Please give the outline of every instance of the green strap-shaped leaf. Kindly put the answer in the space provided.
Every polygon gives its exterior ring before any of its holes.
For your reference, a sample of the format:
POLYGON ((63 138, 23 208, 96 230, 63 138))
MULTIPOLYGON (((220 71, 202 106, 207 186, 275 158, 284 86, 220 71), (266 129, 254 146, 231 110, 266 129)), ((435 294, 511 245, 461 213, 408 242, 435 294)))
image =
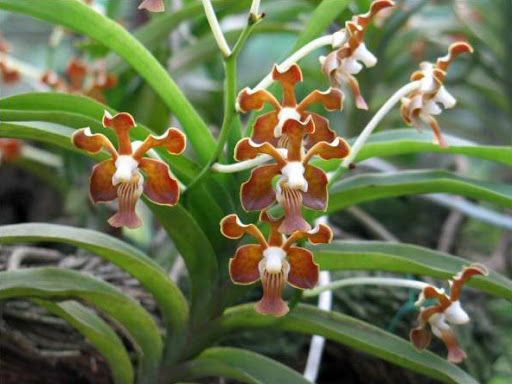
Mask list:
MULTIPOLYGON (((433 143, 433 134, 430 132, 419 133, 416 129, 395 129, 376 133, 371 135, 368 140, 357 155, 355 160, 358 161, 373 157, 381 157, 423 152, 459 154, 470 156, 493 161, 507 165, 512 166, 512 147, 508 146, 502 146, 480 145, 476 143, 446 134, 442 135, 449 144, 448 148, 442 149, 438 145, 433 143)), ((340 164, 340 160, 331 160, 329 161, 317 161, 318 165, 328 171, 333 171, 340 164)), ((356 140, 353 139, 348 142, 352 143, 356 140)))
MULTIPOLYGON (((422 247, 409 244, 377 241, 341 241, 325 245, 318 245, 311 249, 315 255, 315 261, 320 264, 321 270, 373 270, 426 275, 447 280, 472 262, 468 260, 422 247)), ((489 275, 485 277, 478 276, 468 281, 469 285, 497 296, 506 298, 512 301, 512 281, 505 277, 493 271, 489 271, 489 275)))
POLYGON ((409 195, 443 192, 456 194, 476 199, 488 201, 512 209, 512 186, 493 182, 475 180, 459 176, 453 173, 441 170, 422 170, 420 171, 407 171, 387 173, 357 175, 337 182, 330 190, 328 212, 334 212, 343 208, 363 202, 385 198, 409 195))
POLYGON ((150 314, 133 299, 121 292, 113 286, 99 279, 73 271, 55 268, 34 268, 34 269, 0 272, 0 299, 18 298, 22 297, 60 300, 77 299, 86 301, 107 314, 121 325, 133 342, 137 350, 139 359, 139 382, 146 384, 151 384, 155 382, 157 369, 160 361, 162 349, 162 342, 158 327, 150 314))
POLYGON ((142 252, 130 245, 114 237, 93 230, 43 223, 20 224, 10 225, 0 227, 0 244, 35 242, 55 242, 73 245, 87 250, 115 264, 133 276, 153 295, 161 310, 168 330, 176 336, 183 334, 188 317, 188 305, 180 289, 170 280, 165 272, 161 267, 142 252))
MULTIPOLYGON (((54 123, 73 128, 91 127, 93 131, 103 133, 115 142, 117 138, 112 130, 103 127, 102 122, 103 113, 106 109, 112 114, 118 113, 115 110, 88 97, 77 95, 70 95, 62 93, 27 93, 0 99, 2 122, 29 121, 40 121, 54 123)), ((188 182, 198 174, 198 165, 184 155, 175 156, 162 149, 156 149, 157 153, 168 163, 173 171, 183 182, 188 182)), ((138 125, 129 132, 134 140, 144 140, 153 131, 142 125, 138 125)), ((34 137, 40 139, 38 135, 30 137, 20 137, 30 139, 34 137)), ((5 132, 0 133, 6 137, 5 132)), ((13 131, 13 134, 20 134, 13 131)))
POLYGON ((134 381, 134 373, 130 358, 122 342, 115 332, 110 328, 108 324, 90 309, 75 301, 66 301, 55 303, 45 300, 37 299, 33 299, 34 302, 42 306, 51 312, 65 320, 79 332, 91 343, 106 360, 110 368, 112 378, 115 384, 132 384, 134 381))
POLYGON ((268 384, 272 383, 287 384, 305 384, 310 383, 297 372, 274 360, 253 352, 238 348, 222 347, 208 348, 196 358, 183 366, 181 379, 193 379, 207 377, 224 377, 251 384, 268 384))
POLYGON ((419 352, 408 341, 360 320, 342 314, 324 311, 312 306, 300 304, 285 317, 278 319, 268 316, 262 316, 255 312, 253 303, 229 308, 218 322, 217 336, 229 334, 236 330, 241 330, 259 328, 273 328, 288 331, 323 336, 331 340, 336 341, 363 352, 447 383, 464 384, 478 384, 475 380, 461 369, 447 361, 443 358, 428 351, 419 352))
POLYGON ((215 290, 218 280, 218 266, 215 251, 206 236, 197 223, 186 209, 180 204, 176 205, 172 207, 157 205, 151 202, 146 199, 146 202, 153 213, 172 239, 173 242, 180 251, 184 259, 191 284, 191 288, 192 304, 191 309, 193 322, 204 321, 206 314, 210 312, 215 305, 215 290))
POLYGON ((162 98, 181 123, 201 163, 207 163, 215 145, 213 137, 209 129, 166 71, 147 49, 119 24, 105 17, 84 3, 73 0, 66 0, 43 2, 28 0, 2 0, 0 4, 0 9, 22 13, 55 24, 62 25, 97 40, 117 53, 133 67, 153 88, 162 98))

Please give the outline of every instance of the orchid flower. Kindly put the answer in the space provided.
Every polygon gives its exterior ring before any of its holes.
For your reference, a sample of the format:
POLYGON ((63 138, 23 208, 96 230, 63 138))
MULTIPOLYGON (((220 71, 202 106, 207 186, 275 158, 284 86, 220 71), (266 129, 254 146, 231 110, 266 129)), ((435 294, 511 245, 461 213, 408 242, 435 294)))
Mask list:
POLYGON ((376 14, 383 9, 394 6, 394 2, 390 0, 376 0, 371 4, 370 9, 367 13, 354 16, 351 20, 346 22, 345 28, 334 35, 333 40, 333 47, 338 49, 330 53, 327 57, 321 56, 320 61, 323 73, 328 77, 332 85, 338 88, 343 84, 347 85, 354 96, 357 108, 362 109, 369 109, 361 93, 358 82, 354 75, 359 73, 363 67, 362 63, 367 67, 372 67, 376 65, 378 59, 365 47, 364 38, 368 26, 376 14))
POLYGON ((418 320, 419 326, 410 332, 410 339, 414 346, 419 349, 425 349, 429 344, 431 340, 431 333, 425 328, 429 323, 433 334, 441 339, 445 344, 448 350, 448 361, 455 363, 459 363, 466 358, 466 354, 458 344, 450 324, 459 325, 468 323, 470 319, 468 315, 462 308, 459 299, 462 286, 473 276, 478 275, 487 275, 486 267, 476 264, 464 268, 459 274, 454 276, 450 282, 450 293, 448 296, 443 289, 439 289, 433 286, 428 286, 424 288, 416 304, 417 306, 421 306, 425 301, 434 299, 438 302, 432 306, 422 308, 418 320))
POLYGON ((404 121, 410 125, 414 125, 421 133, 421 127, 418 118, 431 127, 433 131, 436 143, 442 148, 448 147, 448 145, 441 135, 441 130, 434 116, 439 115, 442 111, 440 104, 445 108, 453 108, 456 103, 456 99, 447 91, 443 85, 448 67, 455 58, 462 53, 473 51, 472 47, 463 41, 450 45, 447 55, 437 59, 436 63, 424 62, 420 63, 420 70, 415 72, 411 76, 411 81, 421 81, 419 89, 402 99, 401 113, 404 121))
POLYGON ((138 9, 145 9, 152 12, 164 12, 165 10, 165 6, 163 0, 145 0, 139 5, 138 9))
POLYGON ((329 243, 332 238, 332 232, 328 226, 321 224, 309 231, 295 231, 287 238, 278 230, 284 218, 274 219, 264 211, 260 214, 260 221, 268 223, 270 230, 268 241, 264 237, 260 231, 254 224, 244 225, 235 214, 228 215, 220 223, 223 235, 231 239, 240 239, 245 233, 252 236, 260 243, 244 245, 238 248, 234 257, 230 259, 229 269, 231 278, 235 284, 246 285, 251 284, 261 279, 263 288, 263 297, 256 305, 257 312, 264 315, 270 314, 277 317, 285 315, 289 310, 287 305, 282 299, 282 291, 286 283, 300 289, 311 289, 317 284, 319 275, 319 266, 314 262, 312 253, 304 248, 292 246, 294 243, 302 239, 307 239, 311 244, 329 243))
POLYGON ((105 100, 103 93, 106 90, 115 86, 117 82, 117 78, 113 75, 107 73, 103 65, 90 70, 84 62, 75 58, 70 61, 66 71, 66 76, 69 80, 69 82, 52 71, 46 70, 41 78, 41 82, 49 86, 54 90, 75 94, 80 94, 91 97, 98 101, 103 103, 105 100))
POLYGON ((17 83, 20 79, 20 72, 14 68, 10 68, 8 64, 3 60, 2 55, 8 53, 10 47, 8 43, 3 39, 0 34, 0 74, 3 82, 7 84, 17 83))
POLYGON ((349 154, 350 148, 347 142, 339 137, 330 142, 321 141, 316 143, 304 155, 303 142, 304 136, 314 134, 315 126, 310 115, 304 123, 294 119, 287 120, 282 127, 282 132, 288 139, 288 149, 285 157, 275 146, 268 142, 256 143, 250 138, 241 139, 235 149, 235 159, 239 161, 253 159, 260 154, 268 154, 275 160, 275 164, 263 165, 253 169, 249 180, 241 186, 241 197, 242 207, 248 211, 256 211, 265 209, 277 201, 283 208, 285 212, 285 217, 279 228, 282 233, 289 234, 296 230, 308 231, 311 227, 302 217, 302 206, 316 210, 325 210, 327 206, 327 176, 323 170, 307 163, 315 154, 324 159, 343 158, 349 154), (273 183, 274 177, 280 175, 274 190, 273 183))
POLYGON ((308 149, 318 142, 323 141, 332 142, 336 136, 329 126, 329 121, 318 114, 306 111, 309 106, 316 103, 322 103, 327 111, 342 110, 344 94, 338 89, 330 88, 323 92, 316 90, 307 95, 301 102, 297 103, 295 92, 295 87, 297 83, 302 81, 302 74, 298 64, 294 64, 282 72, 276 64, 272 69, 272 78, 280 83, 283 90, 283 98, 281 103, 269 92, 264 89, 253 91, 248 88, 243 89, 238 95, 237 108, 244 113, 253 110, 260 110, 267 103, 274 107, 274 111, 259 116, 255 123, 251 138, 257 144, 267 142, 277 147, 286 148, 287 138, 282 135, 284 124, 290 119, 304 122, 310 115, 313 120, 316 129, 305 141, 305 145, 308 149))
POLYGON ((15 139, 4 138, 0 138, 0 164, 6 162, 12 161, 20 156, 23 143, 21 140, 15 139))
POLYGON ((73 134, 72 141, 77 147, 92 153, 99 153, 104 147, 111 154, 111 158, 96 165, 93 169, 90 181, 90 195, 93 203, 113 201, 118 197, 119 203, 119 211, 108 220, 109 224, 115 227, 137 228, 143 224, 135 211, 136 203, 142 194, 155 203, 163 205, 175 205, 179 198, 179 189, 178 182, 170 174, 168 165, 162 161, 143 157, 146 152, 155 147, 164 147, 169 153, 178 154, 183 152, 186 146, 186 138, 180 131, 174 128, 170 128, 162 135, 157 137, 150 135, 141 144, 130 142, 129 131, 136 125, 132 116, 128 113, 118 113, 113 117, 106 110, 103 119, 103 126, 113 129, 118 139, 118 151, 104 134, 93 134, 89 128, 80 129, 73 134))

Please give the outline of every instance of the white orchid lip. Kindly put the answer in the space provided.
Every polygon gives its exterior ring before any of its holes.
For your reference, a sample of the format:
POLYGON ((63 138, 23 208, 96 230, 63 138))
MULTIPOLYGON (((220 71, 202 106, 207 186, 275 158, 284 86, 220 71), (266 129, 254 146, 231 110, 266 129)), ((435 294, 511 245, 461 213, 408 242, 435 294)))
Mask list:
POLYGON ((308 188, 308 183, 304 176, 305 168, 301 161, 293 161, 295 162, 290 162, 281 169, 281 172, 289 187, 293 189, 299 189, 303 191, 303 192, 307 192, 308 188))
POLYGON ((278 114, 278 123, 276 127, 274 129, 274 137, 278 138, 283 135, 282 134, 282 129, 287 120, 295 120, 299 122, 301 122, 300 118, 301 118, 300 114, 296 109, 296 108, 289 107, 285 107, 280 110, 278 114))
POLYGON ((138 162, 130 155, 119 155, 115 162, 116 170, 112 178, 112 181, 114 186, 120 183, 127 183, 131 182, 138 167, 138 162))
POLYGON ((461 325, 462 324, 467 324, 470 320, 468 314, 463 310, 461 306, 460 301, 457 300, 452 303, 444 312, 447 321, 453 324, 461 325))
POLYGON ((281 272, 284 258, 285 259, 286 255, 285 251, 279 247, 272 246, 267 248, 263 251, 263 255, 265 259, 265 268, 267 272, 272 273, 277 273, 281 272))
POLYGON ((362 61, 366 67, 372 67, 376 65, 377 63, 377 59, 375 55, 369 51, 364 43, 361 43, 356 49, 353 53, 353 57, 357 60, 362 61))

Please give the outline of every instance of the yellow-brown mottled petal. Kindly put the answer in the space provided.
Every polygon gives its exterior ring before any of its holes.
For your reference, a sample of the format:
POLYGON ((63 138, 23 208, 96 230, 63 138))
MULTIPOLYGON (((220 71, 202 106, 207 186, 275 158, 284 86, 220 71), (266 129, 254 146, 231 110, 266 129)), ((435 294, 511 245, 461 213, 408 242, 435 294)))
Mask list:
POLYGON ((99 153, 104 146, 111 153, 114 159, 117 157, 117 153, 108 138, 102 134, 92 134, 90 128, 84 128, 74 132, 71 139, 73 144, 79 148, 91 153, 99 153))
POLYGON ((319 103, 324 105, 325 109, 329 111, 341 110, 343 107, 344 94, 341 90, 334 88, 330 88, 326 91, 322 92, 318 90, 313 91, 307 96, 303 99, 297 107, 297 110, 299 113, 304 111, 309 106, 313 104, 319 103))
POLYGON ((438 59, 436 63, 436 67, 444 71, 446 71, 448 67, 454 59, 458 56, 463 53, 472 53, 473 49, 471 45, 465 42, 457 42, 450 45, 448 49, 448 54, 445 56, 438 59))
POLYGON ((276 110, 271 112, 267 113, 260 116, 256 119, 251 137, 252 140, 256 143, 260 143, 267 142, 275 146, 277 146, 278 139, 274 137, 274 130, 278 123, 278 119, 276 110))
POLYGON ((303 163, 306 164, 313 156, 317 155, 326 160, 333 159, 342 159, 346 157, 350 152, 350 147, 348 143, 342 138, 338 137, 331 142, 320 142, 314 145, 308 152, 304 158, 303 163))
POLYGON ((288 283, 297 288, 304 289, 312 289, 318 283, 319 271, 319 266, 313 260, 313 254, 309 251, 303 248, 297 247, 291 247, 287 253, 290 270, 288 277, 288 283))
POLYGON ((268 223, 270 227, 268 241, 269 246, 276 246, 280 247, 283 242, 283 236, 279 229, 281 224, 285 217, 276 218, 272 217, 265 209, 260 214, 259 220, 268 223))
POLYGON ((119 154, 123 155, 132 154, 132 149, 131 142, 129 136, 129 132, 136 124, 131 114, 124 112, 119 113, 112 117, 106 110, 105 112, 102 121, 104 127, 110 127, 114 129, 118 138, 119 146, 119 154))
POLYGON ((163 205, 173 205, 177 203, 179 199, 179 187, 178 183, 170 174, 168 165, 161 161, 147 158, 142 158, 139 163, 139 168, 144 171, 146 177, 144 181, 144 193, 149 199, 155 203, 163 205))
POLYGON ((222 234, 226 237, 232 239, 237 239, 242 237, 246 233, 252 236, 257 239, 260 244, 262 248, 266 248, 267 244, 260 230, 253 224, 246 225, 241 222, 236 214, 232 214, 223 218, 220 223, 220 229, 222 234))
POLYGON ((286 162, 274 146, 266 142, 264 143, 258 144, 254 142, 249 138, 245 138, 238 142, 235 148, 235 154, 234 156, 237 161, 247 160, 256 158, 260 154, 267 154, 273 157, 281 168, 286 164, 286 162))
POLYGON ((323 211, 327 208, 327 186, 328 180, 325 173, 322 169, 309 165, 305 165, 305 172, 304 176, 308 183, 308 188, 307 192, 303 192, 303 200, 302 204, 306 207, 311 209, 323 211))
POLYGON ((305 142, 305 149, 308 150, 312 148, 316 143, 324 141, 327 142, 332 142, 336 137, 336 133, 331 129, 329 124, 329 120, 315 113, 311 113, 307 112, 302 115, 300 119, 305 120, 309 115, 313 119, 315 130, 313 133, 308 135, 305 142))
POLYGON ((230 259, 229 266, 229 271, 231 279, 234 283, 244 285, 253 283, 260 279, 258 265, 262 258, 263 258, 261 245, 253 244, 248 244, 237 249, 235 257, 230 259))
POLYGON ((259 110, 263 107, 265 103, 271 104, 276 110, 280 110, 280 107, 279 103, 272 94, 265 90, 259 90, 254 92, 247 88, 245 88, 238 94, 237 103, 239 110, 244 113, 253 110, 259 110))
POLYGON ((90 179, 90 197, 94 203, 112 201, 117 197, 116 189, 113 184, 112 178, 116 170, 115 164, 113 159, 108 159, 94 166, 90 179))
POLYGON ((284 107, 294 107, 298 104, 296 102, 295 90, 295 86, 297 83, 302 81, 302 74, 300 68, 297 64, 292 64, 289 68, 284 71, 280 71, 277 65, 274 65, 272 72, 272 76, 274 80, 280 82, 283 90, 283 100, 281 104, 284 107))
POLYGON ((242 185, 241 190, 241 197, 242 207, 247 211, 256 211, 264 209, 273 204, 276 199, 276 194, 272 185, 272 179, 279 174, 279 166, 274 164, 272 165, 266 165, 258 167, 252 170, 249 180, 242 185))
POLYGON ((422 327, 418 328, 416 328, 411 330, 409 336, 410 340, 416 349, 423 350, 427 348, 431 341, 432 336, 431 335, 430 331, 422 327))
POLYGON ((141 146, 137 149, 133 155, 133 158, 137 161, 149 150, 153 148, 160 147, 167 149, 167 151, 173 154, 181 154, 185 150, 186 146, 186 137, 182 132, 175 128, 169 128, 163 135, 156 137, 152 135, 148 136, 144 141, 141 146))
POLYGON ((488 271, 486 267, 480 264, 473 264, 467 267, 466 267, 458 274, 453 277, 451 282, 450 295, 450 300, 455 301, 459 299, 462 286, 474 276, 478 275, 482 275, 484 276, 488 275, 488 271))

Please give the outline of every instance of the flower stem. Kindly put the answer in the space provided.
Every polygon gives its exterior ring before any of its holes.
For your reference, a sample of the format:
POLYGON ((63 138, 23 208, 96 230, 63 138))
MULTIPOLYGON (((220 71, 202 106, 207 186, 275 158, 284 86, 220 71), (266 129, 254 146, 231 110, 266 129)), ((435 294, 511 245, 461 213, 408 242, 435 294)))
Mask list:
POLYGON ((251 6, 250 10, 250 14, 252 14, 257 16, 259 11, 260 1, 261 0, 253 0, 251 6))
POLYGON ((407 84, 394 93, 378 111, 369 122, 363 130, 351 148, 350 154, 344 159, 338 168, 331 177, 328 184, 331 185, 345 172, 356 157, 358 153, 366 142, 373 131, 380 122, 386 115, 401 99, 417 89, 420 84, 419 80, 407 84))
POLYGON ((229 57, 231 55, 231 51, 223 34, 216 16, 212 5, 211 0, 202 0, 203 5, 207 19, 212 31, 214 37, 220 50, 225 57, 229 57))
POLYGON ((217 161, 223 150, 229 134, 230 128, 236 115, 236 111, 235 107, 237 94, 237 63, 238 55, 247 39, 253 28, 262 18, 259 18, 255 20, 249 16, 248 23, 241 33, 234 47, 233 51, 229 55, 224 57, 225 78, 224 97, 224 115, 222 124, 216 146, 212 155, 208 162, 198 175, 189 185, 187 190, 191 190, 193 186, 199 184, 207 175, 213 164, 217 161))
MULTIPOLYGON (((295 63, 313 51, 324 46, 331 45, 332 43, 332 35, 327 35, 316 39, 312 41, 305 45, 294 53, 280 64, 279 65, 280 70, 284 70, 294 63, 295 63)), ((256 85, 253 89, 254 91, 267 88, 273 81, 271 73, 270 73, 256 85)))
POLYGON ((324 291, 331 290, 348 286, 359 285, 372 285, 391 286, 411 288, 421 290, 430 284, 421 281, 397 278, 377 277, 356 277, 354 278, 348 278, 335 281, 326 285, 315 288, 310 290, 304 291, 304 297, 308 298, 317 296, 324 291))

